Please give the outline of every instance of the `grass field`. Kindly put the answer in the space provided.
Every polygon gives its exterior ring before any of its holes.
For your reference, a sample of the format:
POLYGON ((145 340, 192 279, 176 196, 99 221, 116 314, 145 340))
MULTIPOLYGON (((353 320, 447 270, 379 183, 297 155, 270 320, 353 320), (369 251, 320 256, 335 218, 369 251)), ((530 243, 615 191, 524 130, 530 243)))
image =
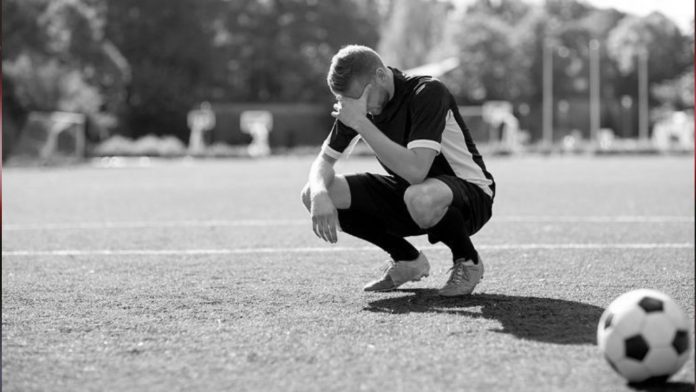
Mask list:
MULTIPOLYGON (((67 168, 6 168, 3 173, 2 310, 2 391, 211 391, 215 390, 312 391, 634 391, 610 368, 596 349, 595 328, 604 307, 623 292, 644 287, 666 291, 694 320, 694 174, 692 157, 559 157, 487 158, 487 162, 499 185, 492 221, 473 238, 486 264, 486 276, 472 297, 445 300, 434 293, 448 277, 449 251, 416 238, 434 266, 430 278, 387 294, 362 293, 362 285, 379 275, 384 253, 344 233, 333 247, 316 238, 298 197, 311 161, 311 157, 279 157, 266 160, 152 161, 149 165, 108 168, 95 165, 67 168)), ((637 390, 694 390, 693 350, 689 362, 666 384, 637 390)), ((380 170, 370 157, 339 162, 339 172, 380 170)))

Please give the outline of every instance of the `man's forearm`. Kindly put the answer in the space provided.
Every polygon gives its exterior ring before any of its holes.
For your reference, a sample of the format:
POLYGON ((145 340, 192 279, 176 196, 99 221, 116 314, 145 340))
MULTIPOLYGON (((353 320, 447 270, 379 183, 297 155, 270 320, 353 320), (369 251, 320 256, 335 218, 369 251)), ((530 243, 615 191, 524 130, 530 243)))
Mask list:
POLYGON ((396 143, 391 140, 372 123, 367 118, 361 125, 359 132, 368 144, 374 151, 381 161, 391 170, 410 183, 413 184, 422 182, 427 174, 428 168, 418 158, 415 152, 396 143))
POLYGON ((335 171, 331 163, 321 156, 320 156, 315 159, 310 169, 309 180, 310 194, 313 196, 320 193, 328 193, 328 190, 332 183, 335 177, 335 171))

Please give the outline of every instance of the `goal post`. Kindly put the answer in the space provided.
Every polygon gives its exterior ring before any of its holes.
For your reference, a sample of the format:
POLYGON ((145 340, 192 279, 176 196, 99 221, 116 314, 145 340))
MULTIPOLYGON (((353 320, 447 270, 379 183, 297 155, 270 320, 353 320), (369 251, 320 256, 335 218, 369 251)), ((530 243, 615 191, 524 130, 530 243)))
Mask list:
POLYGON ((251 136, 252 140, 247 149, 250 156, 255 157, 262 157, 270 155, 271 151, 269 143, 269 135, 273 128, 273 116, 271 112, 267 110, 248 110, 241 113, 240 118, 240 127, 241 131, 251 136))

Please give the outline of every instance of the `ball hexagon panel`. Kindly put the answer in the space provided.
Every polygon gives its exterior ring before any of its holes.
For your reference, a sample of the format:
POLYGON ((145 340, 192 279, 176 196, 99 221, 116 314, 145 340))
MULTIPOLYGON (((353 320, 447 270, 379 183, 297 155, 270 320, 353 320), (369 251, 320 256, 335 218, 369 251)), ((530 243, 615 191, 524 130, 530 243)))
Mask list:
POLYGON ((597 343, 601 351, 604 351, 605 348, 606 336, 611 330, 610 327, 612 324, 613 317, 613 313, 607 310, 603 312, 603 313, 598 324, 597 331, 597 343))
POLYGON ((613 361, 613 367, 616 371, 630 382, 640 382, 645 380, 650 377, 650 373, 648 369, 640 362, 629 359, 624 358, 619 360, 613 361))
POLYGON ((671 319, 667 317, 664 313, 659 312, 657 313, 651 313, 647 315, 644 321, 642 331, 642 336, 649 342, 650 346, 655 348, 660 347, 666 347, 670 346, 674 339, 677 331, 671 319))
POLYGON ((615 363, 616 362, 625 358, 625 348, 624 337, 619 333, 615 331, 609 330, 603 338, 603 345, 602 343, 604 353, 606 357, 615 363))
POLYGON ((689 326, 688 320, 685 314, 675 302, 671 300, 664 302, 665 310, 664 308, 664 313, 673 323, 676 328, 679 329, 687 330, 689 326))
POLYGON ((634 306, 635 304, 642 296, 636 295, 636 291, 632 291, 621 295, 611 302, 607 310, 613 310, 626 308, 634 306))
POLYGON ((596 337, 597 341, 597 344, 600 351, 604 352, 606 347, 606 338, 607 332, 602 328, 598 328, 596 337))
POLYGON ((643 324, 646 314, 640 307, 634 306, 628 306, 626 307, 610 310, 613 314, 612 321, 612 325, 610 325, 608 329, 612 329, 623 336, 626 337, 632 336, 638 334, 642 330, 643 324))
POLYGON ((650 371, 650 377, 669 376, 679 369, 678 362, 678 356, 672 347, 665 347, 663 348, 651 348, 647 356, 644 358, 643 363, 650 371))

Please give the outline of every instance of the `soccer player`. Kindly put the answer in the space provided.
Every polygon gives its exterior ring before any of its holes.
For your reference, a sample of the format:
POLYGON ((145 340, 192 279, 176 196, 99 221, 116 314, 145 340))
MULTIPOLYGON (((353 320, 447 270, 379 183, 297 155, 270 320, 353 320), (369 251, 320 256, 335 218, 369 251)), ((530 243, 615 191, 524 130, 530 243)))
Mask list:
POLYGON ((454 263, 449 279, 439 293, 443 296, 470 295, 483 276, 484 265, 470 238, 491 218, 495 184, 480 155, 449 91, 440 81, 432 77, 407 75, 395 68, 385 66, 376 51, 364 46, 350 45, 339 50, 332 59, 327 78, 328 86, 337 99, 332 114, 336 120, 309 172, 309 179, 301 194, 303 203, 310 212, 315 235, 331 243, 337 242, 337 230, 341 230, 378 246, 390 255, 391 259, 384 275, 364 287, 364 291, 390 291, 409 281, 417 281, 429 275, 430 265, 425 255, 408 242, 404 237, 427 234, 430 243, 442 242, 451 249, 454 263), (334 172, 334 164, 358 137, 363 137, 389 175, 366 173, 339 175, 334 172))

